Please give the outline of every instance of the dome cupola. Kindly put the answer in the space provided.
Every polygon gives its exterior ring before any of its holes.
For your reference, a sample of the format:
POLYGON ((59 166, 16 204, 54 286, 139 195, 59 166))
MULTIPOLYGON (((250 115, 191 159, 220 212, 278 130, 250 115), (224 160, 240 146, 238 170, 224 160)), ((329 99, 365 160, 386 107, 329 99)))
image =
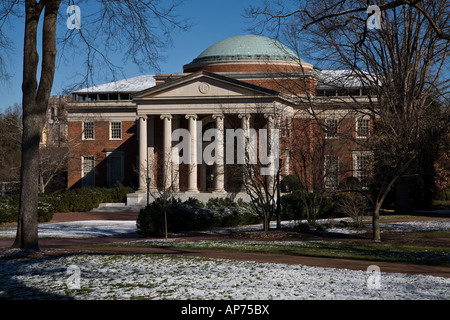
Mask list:
POLYGON ((280 42, 276 40, 266 37, 257 35, 240 35, 224 39, 210 46, 202 52, 190 63, 184 66, 184 72, 193 72, 201 70, 205 70, 213 72, 233 72, 256 71, 265 71, 272 70, 274 65, 281 66, 287 66, 282 70, 299 68, 304 62, 289 48, 280 42))

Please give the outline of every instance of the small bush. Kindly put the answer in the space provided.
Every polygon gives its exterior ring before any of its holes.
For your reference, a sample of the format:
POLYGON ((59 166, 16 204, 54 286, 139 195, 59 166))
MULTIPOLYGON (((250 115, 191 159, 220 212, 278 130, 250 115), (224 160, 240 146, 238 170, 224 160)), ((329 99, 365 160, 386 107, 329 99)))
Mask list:
MULTIPOLYGON (((19 208, 19 196, 8 197, 4 196, 5 197, 0 197, 0 223, 6 223, 17 222, 18 218, 19 208)), ((49 203, 39 198, 38 205, 38 222, 48 222, 53 218, 54 212, 53 206, 49 203)))
POLYGON ((164 227, 163 204, 160 199, 157 199, 151 203, 143 209, 141 209, 137 219, 137 225, 138 233, 149 236, 162 236, 164 233, 164 227))
POLYGON ((450 188, 447 188, 447 189, 443 191, 441 195, 440 200, 447 201, 445 200, 450 200, 450 188))
POLYGON ((281 196, 282 212, 282 218, 289 220, 301 220, 307 218, 307 209, 309 209, 311 213, 314 209, 317 213, 317 217, 310 217, 314 220, 320 218, 328 218, 335 213, 335 207, 334 203, 331 198, 320 194, 310 192, 306 190, 297 190, 297 191, 281 196), (314 208, 315 204, 319 204, 319 208, 314 208))
POLYGON ((55 212, 53 206, 50 204, 41 200, 39 200, 38 205, 38 222, 47 222, 51 220, 52 220, 54 213, 55 212))
POLYGON ((229 198, 212 198, 208 200, 205 206, 205 210, 206 209, 214 214, 214 227, 228 227, 246 224, 258 223, 260 219, 256 213, 252 205, 248 203, 245 203, 241 198, 236 202, 229 198))
POLYGON ((214 226, 214 214, 208 210, 204 209, 203 204, 199 201, 194 199, 190 199, 182 203, 181 200, 173 201, 167 213, 168 219, 168 228, 171 232, 190 231, 194 231, 206 230, 214 226))
POLYGON ((182 202, 178 199, 171 198, 165 207, 164 201, 160 198, 159 198, 140 211, 137 221, 137 225, 138 233, 150 236, 161 236, 165 234, 164 221, 164 211, 166 207, 167 221, 167 227, 170 232, 175 232, 199 230, 204 230, 213 226, 214 224, 213 214, 203 208, 203 204, 197 200, 192 199, 182 202))
POLYGON ((282 196, 281 197, 282 215, 282 219, 287 220, 298 220, 305 219, 306 215, 306 211, 304 205, 304 203, 301 197, 303 191, 296 191, 282 196))
POLYGON ((286 193, 305 189, 305 185, 301 178, 296 175, 286 175, 281 182, 281 192, 286 193))
POLYGON ((0 197, 0 224, 3 223, 16 222, 18 217, 18 198, 17 196, 13 197, 12 197, 2 196, 4 197, 0 197), (14 198, 17 198, 16 202, 14 198))
POLYGON ((316 231, 321 231, 323 232, 327 230, 327 226, 323 224, 318 224, 316 227, 316 231))
POLYGON ((337 212, 345 216, 350 217, 357 226, 363 226, 363 218, 367 213, 370 207, 369 204, 369 200, 363 195, 359 193, 349 192, 343 192, 334 196, 334 200, 336 204, 336 208, 337 212))
MULTIPOLYGON (((178 199, 171 199, 167 205, 167 226, 169 232, 194 231, 198 231, 205 230, 217 227, 229 227, 243 224, 259 222, 259 218, 254 211, 251 205, 239 200, 235 203, 232 199, 226 198, 218 198, 210 199, 205 205, 197 199, 191 198, 183 202, 178 199)), ((148 236, 160 236, 164 235, 164 201, 158 198, 145 208, 140 211, 137 221, 138 232, 148 236)))
POLYGON ((342 220, 340 221, 336 223, 335 223, 334 227, 339 228, 345 228, 349 225, 348 224, 346 221, 342 220))
POLYGON ((297 231, 301 233, 309 233, 310 231, 310 227, 308 223, 299 223, 297 226, 297 231))

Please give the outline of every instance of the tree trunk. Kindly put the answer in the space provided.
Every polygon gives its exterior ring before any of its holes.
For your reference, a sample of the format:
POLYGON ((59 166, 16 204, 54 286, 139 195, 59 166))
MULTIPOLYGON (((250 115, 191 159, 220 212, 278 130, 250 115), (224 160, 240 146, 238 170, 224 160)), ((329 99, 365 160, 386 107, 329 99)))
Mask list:
POLYGON ((39 182, 39 144, 46 117, 46 112, 54 77, 56 53, 56 29, 57 15, 61 0, 56 0, 36 3, 36 1, 30 0, 26 2, 26 14, 24 44, 23 82, 22 87, 23 97, 22 101, 23 107, 23 126, 22 147, 21 180, 20 199, 17 232, 13 247, 25 249, 39 249, 38 242, 38 204, 39 182), (42 62, 41 75, 38 88, 36 74, 38 69, 39 57, 37 51, 37 31, 39 18, 45 6, 42 40, 42 62))
POLYGON ((380 209, 383 202, 382 200, 381 202, 377 202, 375 205, 375 209, 374 209, 372 218, 373 234, 373 240, 376 241, 381 241, 381 236, 379 219, 380 209))
POLYGON ((409 177, 402 176, 397 179, 396 191, 395 212, 397 214, 410 214, 412 210, 411 205, 410 197, 409 182, 409 177))
POLYGON ((42 195, 45 191, 45 189, 44 178, 42 172, 43 171, 39 171, 39 191, 42 195))
POLYGON ((266 212, 264 215, 263 227, 265 232, 268 232, 269 230, 270 219, 269 218, 269 214, 266 212))
POLYGON ((164 229, 165 237, 167 240, 168 236, 168 231, 167 214, 167 206, 168 206, 166 203, 164 210, 164 229))

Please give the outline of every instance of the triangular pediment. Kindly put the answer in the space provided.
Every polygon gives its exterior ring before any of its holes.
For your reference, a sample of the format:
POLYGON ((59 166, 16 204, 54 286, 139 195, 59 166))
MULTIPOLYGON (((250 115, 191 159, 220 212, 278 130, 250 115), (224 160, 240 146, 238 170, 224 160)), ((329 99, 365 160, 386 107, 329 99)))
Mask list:
POLYGON ((180 78, 148 89, 140 92, 133 96, 135 100, 157 99, 165 99, 196 98, 194 99, 221 97, 239 97, 272 96, 277 96, 278 92, 227 77, 209 72, 202 71, 193 74, 189 74, 180 78))

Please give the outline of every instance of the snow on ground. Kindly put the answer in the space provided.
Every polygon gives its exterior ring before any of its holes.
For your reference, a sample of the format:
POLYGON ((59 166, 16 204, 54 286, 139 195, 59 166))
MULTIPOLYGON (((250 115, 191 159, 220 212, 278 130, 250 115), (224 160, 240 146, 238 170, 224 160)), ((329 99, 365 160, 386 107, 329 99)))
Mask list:
MULTIPOLYGON (((38 233, 40 238, 79 238, 114 235, 137 232, 136 221, 116 221, 94 220, 92 221, 81 221, 58 223, 51 223, 39 224, 38 233)), ((432 220, 430 221, 417 221, 389 223, 380 223, 382 231, 386 230, 395 231, 450 231, 450 220, 432 220)), ((253 231, 262 229, 262 225, 249 225, 210 231, 217 233, 221 233, 233 231, 253 231)), ((349 228, 339 228, 333 227, 326 230, 329 232, 350 234, 363 233, 368 231, 349 228)), ((0 227, 0 238, 14 238, 16 234, 16 227, 0 227)), ((282 221, 282 226, 294 226, 297 221, 282 221)), ((318 220, 318 223, 326 223, 332 221, 327 219, 325 220, 318 220)), ((271 221, 271 227, 275 228, 277 222, 271 221)), ((371 229, 371 223, 365 226, 371 229)), ((346 219, 338 219, 339 222, 346 219)))
MULTIPOLYGON (((450 231, 450 220, 444 220, 438 221, 431 220, 427 221, 410 221, 406 222, 384 223, 380 223, 381 228, 392 231, 446 231, 450 231)), ((372 227, 369 224, 368 227, 372 227)))
MULTIPOLYGON (((136 221, 117 221, 95 220, 91 220, 87 221, 81 221, 57 223, 53 223, 39 224, 38 229, 38 234, 40 238, 79 238, 103 236, 107 236, 134 232, 137 230, 136 221)), ((16 234, 17 228, 15 227, 2 227, 0 230, 0 238, 14 238, 16 234)))
MULTIPOLYGON (((89 299, 93 300, 112 299, 199 299, 220 300, 237 299, 258 300, 275 299, 279 300, 304 299, 325 300, 348 299, 403 299, 407 300, 450 299, 450 279, 430 276, 382 273, 377 274, 351 270, 267 263, 262 263, 162 255, 110 255, 74 254, 56 257, 2 259, 3 257, 18 254, 14 249, 0 250, 0 299, 89 299), (79 279, 79 289, 71 288, 71 279, 79 279), (373 276, 379 276, 380 286, 373 288, 373 276), (68 273, 73 266, 79 270, 79 274, 68 273)), ((76 222, 39 224, 39 237, 82 237, 103 236, 136 231, 136 221, 80 221, 76 222)), ((449 221, 424 221, 420 222, 382 223, 382 228, 405 231, 412 230, 449 230, 449 221)), ((0 237, 15 237, 15 228, 0 228, 0 237)), ((243 227, 247 230, 261 229, 261 225, 243 227)), ((343 228, 342 233, 352 229, 343 228)), ((294 222, 283 222, 288 225, 294 222)))
POLYGON ((98 255, 78 254, 48 259, 18 259, 4 260, 0 265, 0 298, 19 299, 66 299, 70 298, 95 300, 114 299, 158 299, 245 300, 260 300, 273 299, 278 300, 307 299, 323 300, 348 299, 384 299, 407 300, 450 299, 450 279, 430 276, 379 273, 379 288, 373 280, 374 274, 363 271, 256 262, 174 256, 136 255, 132 257, 125 255, 98 255), (68 272, 70 265, 79 268, 79 284, 70 281, 76 276, 68 272), (72 285, 79 285, 78 290, 72 285))

